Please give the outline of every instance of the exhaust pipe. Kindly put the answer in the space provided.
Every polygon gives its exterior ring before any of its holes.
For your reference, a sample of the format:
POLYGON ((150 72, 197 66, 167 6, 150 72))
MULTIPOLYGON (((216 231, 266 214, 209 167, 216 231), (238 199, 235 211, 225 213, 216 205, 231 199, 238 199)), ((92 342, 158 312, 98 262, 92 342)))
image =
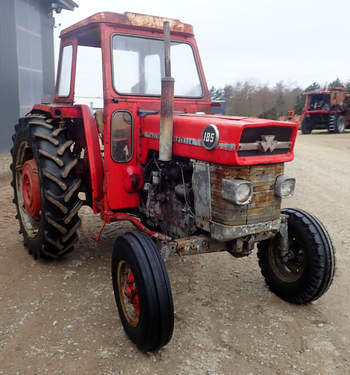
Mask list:
POLYGON ((171 75, 170 48, 170 25, 168 21, 163 22, 164 38, 165 75, 161 81, 161 107, 160 130, 159 156, 159 160, 164 161, 170 161, 172 158, 172 149, 173 127, 173 110, 174 88, 174 79, 171 75))

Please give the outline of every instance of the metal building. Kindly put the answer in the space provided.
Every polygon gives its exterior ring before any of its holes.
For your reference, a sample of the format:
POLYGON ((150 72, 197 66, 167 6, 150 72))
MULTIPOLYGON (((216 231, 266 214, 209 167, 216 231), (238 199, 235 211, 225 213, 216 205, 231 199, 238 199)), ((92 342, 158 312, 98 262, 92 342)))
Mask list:
POLYGON ((53 97, 54 85, 54 53, 53 30, 54 24, 53 11, 59 12, 63 9, 72 10, 78 6, 73 0, 58 0, 54 1, 44 0, 1 0, 0 7, 0 109, 1 116, 0 135, 0 153, 9 151, 11 144, 11 136, 13 132, 13 127, 19 117, 29 111, 33 104, 41 102, 43 97, 53 97))

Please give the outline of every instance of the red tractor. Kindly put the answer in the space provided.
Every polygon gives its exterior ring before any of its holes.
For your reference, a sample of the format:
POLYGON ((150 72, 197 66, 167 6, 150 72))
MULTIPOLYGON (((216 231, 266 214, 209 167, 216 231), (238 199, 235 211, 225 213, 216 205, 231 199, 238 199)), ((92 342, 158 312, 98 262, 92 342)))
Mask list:
POLYGON ((143 351, 156 350, 167 344, 172 337, 174 321, 172 293, 164 261, 172 252, 182 255, 226 251, 238 258, 249 255, 257 243, 259 264, 269 288, 284 300, 297 304, 304 304, 315 300, 324 294, 332 282, 335 264, 334 251, 329 235, 318 219, 300 209, 281 209, 281 200, 294 195, 295 179, 284 175, 284 163, 292 160, 297 126, 293 123, 242 117, 211 115, 211 102, 192 27, 177 20, 130 13, 98 13, 62 31, 58 73, 54 104, 38 104, 16 125, 12 148, 14 201, 25 246, 34 258, 61 258, 71 252, 77 240, 80 223, 78 213, 81 205, 89 205, 102 220, 100 234, 105 224, 123 220, 129 220, 137 229, 116 238, 111 263, 114 293, 122 324, 129 338, 143 351), (77 73, 82 66, 76 62, 81 46, 96 49, 102 54, 103 108, 95 113, 86 105, 75 104, 75 87, 77 73))
POLYGON ((328 90, 319 90, 307 92, 305 93, 306 97, 301 126, 302 134, 310 134, 313 129, 326 129, 331 133, 343 133, 346 128, 350 127, 350 94, 346 92, 344 88, 340 87, 336 87, 328 90))

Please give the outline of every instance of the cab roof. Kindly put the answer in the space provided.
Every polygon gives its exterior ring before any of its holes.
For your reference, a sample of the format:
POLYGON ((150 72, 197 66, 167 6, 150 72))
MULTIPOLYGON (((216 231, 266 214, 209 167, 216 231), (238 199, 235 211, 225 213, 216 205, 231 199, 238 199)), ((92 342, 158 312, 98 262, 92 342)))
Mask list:
POLYGON ((321 90, 321 89, 305 92, 304 95, 308 95, 323 94, 330 94, 332 92, 336 91, 345 92, 345 94, 349 94, 348 93, 344 91, 346 91, 344 87, 333 87, 326 90, 321 90))
POLYGON ((73 33, 88 29, 91 26, 95 26, 98 24, 107 24, 126 27, 133 29, 153 30, 162 31, 163 29, 163 21, 169 21, 171 32, 184 34, 193 35, 193 29, 191 25, 182 23, 180 20, 174 19, 149 15, 127 12, 123 14, 108 12, 99 12, 61 31, 60 37, 63 38, 73 33))

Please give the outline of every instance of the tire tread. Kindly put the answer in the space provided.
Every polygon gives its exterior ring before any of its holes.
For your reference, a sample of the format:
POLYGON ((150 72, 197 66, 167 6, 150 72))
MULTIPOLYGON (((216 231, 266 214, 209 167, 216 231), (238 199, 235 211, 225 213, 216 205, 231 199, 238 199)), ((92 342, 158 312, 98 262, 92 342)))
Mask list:
POLYGON ((14 202, 17 207, 17 213, 24 238, 25 245, 34 258, 42 257, 55 259, 66 255, 74 249, 74 245, 78 239, 77 232, 81 222, 78 216, 78 212, 83 203, 78 196, 81 179, 75 176, 74 168, 79 161, 68 149, 75 141, 67 139, 67 128, 62 125, 62 120, 55 120, 43 114, 31 114, 19 120, 15 127, 15 133, 13 137, 14 146, 11 150, 13 161, 12 168, 13 178, 11 184, 14 189, 14 202), (23 140, 27 142, 31 148, 38 167, 41 186, 41 194, 42 208, 39 232, 34 239, 29 237, 21 221, 17 204, 17 197, 15 180, 16 176, 15 165, 17 149, 23 140))
POLYGON ((310 236, 310 241, 313 245, 308 249, 310 264, 313 264, 311 272, 303 286, 302 290, 297 291, 295 294, 289 294, 279 285, 276 282, 268 264, 267 256, 269 241, 264 241, 258 244, 258 256, 260 269, 265 280, 271 291, 289 302, 297 304, 307 304, 321 297, 329 288, 333 281, 335 270, 335 250, 330 237, 323 224, 317 218, 303 210, 287 208, 281 211, 285 214, 298 225, 306 236, 310 236))

